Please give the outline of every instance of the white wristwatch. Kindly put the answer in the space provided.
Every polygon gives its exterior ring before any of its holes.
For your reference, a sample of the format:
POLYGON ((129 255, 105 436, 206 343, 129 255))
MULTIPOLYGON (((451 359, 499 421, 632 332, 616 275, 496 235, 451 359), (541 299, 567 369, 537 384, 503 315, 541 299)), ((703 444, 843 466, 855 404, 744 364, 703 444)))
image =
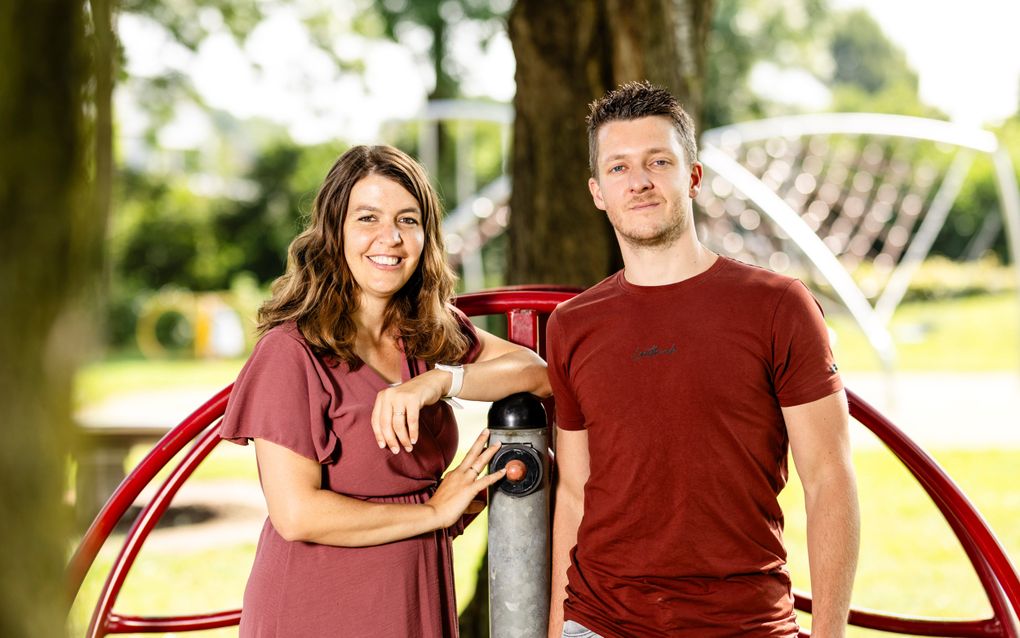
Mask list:
POLYGON ((457 397, 462 389, 464 380, 464 367, 461 365, 436 364, 434 369, 442 370, 451 373, 452 377, 451 386, 445 397, 457 397))

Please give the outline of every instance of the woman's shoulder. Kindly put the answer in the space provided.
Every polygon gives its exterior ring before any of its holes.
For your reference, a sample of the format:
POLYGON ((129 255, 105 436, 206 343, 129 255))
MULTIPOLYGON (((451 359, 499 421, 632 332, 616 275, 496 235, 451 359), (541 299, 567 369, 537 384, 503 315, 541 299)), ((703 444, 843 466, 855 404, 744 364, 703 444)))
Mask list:
POLYGON ((295 322, 289 321, 274 326, 266 331, 257 342, 252 353, 252 358, 272 358, 287 354, 302 358, 312 355, 312 350, 295 322))
POLYGON ((306 343, 302 334, 295 321, 285 321, 267 330, 261 338, 259 342, 272 341, 278 342, 284 340, 295 341, 302 344, 306 343))

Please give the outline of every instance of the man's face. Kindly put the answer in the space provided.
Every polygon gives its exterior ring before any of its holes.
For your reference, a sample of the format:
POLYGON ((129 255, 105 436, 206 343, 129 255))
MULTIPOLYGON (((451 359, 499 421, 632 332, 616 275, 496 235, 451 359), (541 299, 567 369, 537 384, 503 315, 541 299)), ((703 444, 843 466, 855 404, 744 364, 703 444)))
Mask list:
POLYGON ((613 121, 602 126, 598 132, 597 174, 588 183, 596 207, 605 211, 620 240, 634 247, 660 247, 673 243, 687 232, 691 225, 693 199, 700 190, 703 169, 699 163, 687 166, 679 136, 668 117, 651 116, 627 121, 613 121))

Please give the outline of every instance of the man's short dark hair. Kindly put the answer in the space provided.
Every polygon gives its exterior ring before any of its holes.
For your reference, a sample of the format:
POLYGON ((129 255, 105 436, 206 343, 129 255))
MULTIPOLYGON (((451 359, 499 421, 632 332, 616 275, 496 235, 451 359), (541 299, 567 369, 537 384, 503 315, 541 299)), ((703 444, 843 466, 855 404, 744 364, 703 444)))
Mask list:
POLYGON ((678 134, 684 151, 686 163, 693 164, 697 159, 697 145, 693 121, 674 96, 664 88, 652 84, 646 81, 624 83, 589 105, 590 114, 586 119, 589 145, 589 166, 593 177, 597 175, 598 131, 605 124, 615 121, 628 121, 650 116, 663 116, 669 118, 678 134))

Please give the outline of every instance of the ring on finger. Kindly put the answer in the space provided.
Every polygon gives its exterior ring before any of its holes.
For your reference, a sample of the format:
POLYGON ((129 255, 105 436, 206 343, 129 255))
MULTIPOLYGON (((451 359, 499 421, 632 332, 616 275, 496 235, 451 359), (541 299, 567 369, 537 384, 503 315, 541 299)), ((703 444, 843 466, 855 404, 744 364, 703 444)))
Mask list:
POLYGON ((471 466, 470 465, 468 469, 469 469, 474 472, 476 476, 479 475, 480 475, 481 470, 474 468, 476 467, 471 466))
POLYGON ((395 416, 404 416, 406 412, 402 411, 394 411, 393 414, 395 416))

